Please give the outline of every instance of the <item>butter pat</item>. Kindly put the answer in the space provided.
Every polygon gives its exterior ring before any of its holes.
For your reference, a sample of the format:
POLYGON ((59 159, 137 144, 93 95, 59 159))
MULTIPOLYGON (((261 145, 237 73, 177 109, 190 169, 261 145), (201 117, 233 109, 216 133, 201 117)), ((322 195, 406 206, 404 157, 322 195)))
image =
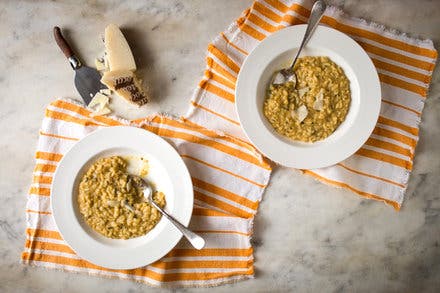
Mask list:
POLYGON ((127 70, 120 70, 114 71, 104 72, 101 82, 107 86, 111 90, 115 91, 117 95, 121 96, 129 102, 141 106, 148 102, 148 96, 144 91, 142 85, 140 81, 135 75, 133 71, 127 70))
POLYGON ((136 66, 133 55, 129 46, 124 36, 118 26, 111 24, 106 27, 105 32, 105 39, 104 39, 106 51, 106 55, 108 62, 110 71, 114 71, 125 70, 134 71, 136 70, 136 66))

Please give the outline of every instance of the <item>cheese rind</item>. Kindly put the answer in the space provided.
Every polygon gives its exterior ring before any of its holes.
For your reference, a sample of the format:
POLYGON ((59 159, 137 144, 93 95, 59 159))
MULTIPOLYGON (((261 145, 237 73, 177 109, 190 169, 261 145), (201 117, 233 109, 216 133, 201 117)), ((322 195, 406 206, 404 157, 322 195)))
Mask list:
POLYGON ((107 86, 110 89, 116 92, 120 96, 127 100, 129 102, 141 106, 148 102, 148 97, 143 88, 141 82, 137 78, 133 72, 129 70, 121 70, 115 71, 104 72, 101 82, 107 86))
POLYGON ((105 39, 104 39, 106 50, 110 71, 125 70, 136 71, 136 66, 133 55, 129 46, 124 36, 119 27, 113 24, 111 24, 106 27, 105 32, 105 39))

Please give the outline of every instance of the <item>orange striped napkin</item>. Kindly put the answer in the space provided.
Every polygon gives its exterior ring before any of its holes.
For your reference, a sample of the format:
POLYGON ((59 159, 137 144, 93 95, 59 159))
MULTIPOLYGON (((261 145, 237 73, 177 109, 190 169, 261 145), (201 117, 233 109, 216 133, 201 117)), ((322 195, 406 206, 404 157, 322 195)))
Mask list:
MULTIPOLYGON (((420 119, 437 56, 432 41, 412 39, 403 34, 386 29, 379 25, 350 17, 334 7, 328 7, 321 23, 341 31, 348 35, 358 42, 369 55, 376 67, 381 81, 382 97, 380 116, 372 135, 357 153, 339 164, 326 168, 302 171, 325 183, 348 189, 364 197, 378 200, 388 203, 398 210, 402 203, 413 163, 415 147, 418 140, 420 119)), ((234 92, 237 75, 246 56, 268 35, 287 26, 306 23, 313 1, 273 0, 257 0, 243 15, 209 45, 207 56, 207 66, 204 77, 194 95, 186 118, 194 123, 225 132, 242 139, 247 140, 239 124, 234 104, 234 92)))
POLYGON ((22 262, 26 264, 108 277, 134 280, 158 286, 206 286, 226 283, 253 277, 253 251, 250 241, 253 219, 270 176, 271 168, 252 146, 235 138, 203 128, 183 119, 175 119, 157 115, 134 121, 128 121, 112 117, 90 116, 90 111, 75 102, 67 100, 57 100, 48 106, 42 123, 36 155, 36 164, 33 174, 33 182, 29 192, 26 214, 27 224, 25 250, 22 255, 22 262), (206 247, 200 251, 194 249, 184 240, 180 241, 176 247, 162 259, 148 266, 132 270, 112 270, 99 267, 79 258, 63 240, 58 231, 51 214, 50 203, 51 184, 54 172, 60 159, 76 142, 87 134, 100 128, 115 125, 129 125, 141 127, 163 137, 178 151, 185 162, 192 177, 194 188, 195 204, 190 227, 202 235, 206 241, 206 247))
MULTIPOLYGON (((26 214, 27 224, 25 250, 22 255, 22 263, 108 277, 135 280, 157 286, 211 286, 253 277, 253 250, 250 243, 253 219, 270 176, 271 167, 246 140, 238 122, 234 107, 234 90, 237 74, 244 59, 255 46, 269 34, 286 26, 305 23, 310 13, 311 1, 287 1, 267 0, 257 1, 249 9, 208 47, 207 66, 204 77, 195 93, 187 117, 180 120, 158 115, 135 121, 128 121, 112 117, 91 117, 88 110, 72 101, 58 100, 48 106, 41 130, 36 155, 37 163, 33 173, 33 182, 29 192, 26 214), (50 212, 50 186, 53 174, 60 159, 76 141, 96 129, 114 125, 130 125, 142 127, 163 137, 175 147, 185 161, 191 174, 195 191, 195 205, 190 227, 202 234, 207 241, 206 248, 200 251, 193 249, 183 240, 171 252, 158 262, 136 270, 111 270, 96 266, 79 258, 65 243, 58 232, 50 212)), ((304 170, 305 174, 311 175, 324 182, 349 189, 363 196, 383 201, 399 209, 402 202, 412 164, 415 146, 418 139, 418 126, 437 54, 431 42, 412 39, 374 24, 348 17, 335 8, 329 8, 322 22, 351 36, 367 51, 376 66, 380 76, 383 96, 380 117, 376 128, 367 143, 353 156, 341 163, 324 169, 304 170)))

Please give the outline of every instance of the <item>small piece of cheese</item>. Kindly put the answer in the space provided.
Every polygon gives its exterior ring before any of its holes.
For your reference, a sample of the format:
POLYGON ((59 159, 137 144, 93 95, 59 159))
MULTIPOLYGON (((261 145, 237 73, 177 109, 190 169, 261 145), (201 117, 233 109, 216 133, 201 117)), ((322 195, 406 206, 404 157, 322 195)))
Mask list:
POLYGON ((274 75, 272 82, 272 84, 278 85, 279 84, 283 84, 289 82, 293 82, 295 87, 297 81, 296 78, 295 74, 290 75, 286 80, 285 76, 281 73, 281 70, 274 75))
POLYGON ((293 111, 292 112, 291 114, 292 118, 297 119, 300 123, 307 117, 308 113, 307 107, 305 105, 301 105, 300 107, 293 111))
POLYGON ((299 89, 298 92, 299 97, 302 98, 309 90, 309 88, 307 87, 306 87, 299 89))
POLYGON ((97 111, 92 112, 92 113, 89 115, 93 117, 95 116, 99 116, 108 114, 112 112, 111 109, 105 106, 101 109, 97 111))
POLYGON ((100 92, 99 92, 97 93, 96 93, 92 100, 90 102, 88 106, 89 108, 98 110, 103 108, 107 105, 109 101, 109 97, 105 95, 100 92))
POLYGON ((323 109, 323 89, 321 89, 317 95, 316 95, 313 107, 315 110, 319 111, 323 109))
POLYGON ((119 27, 113 24, 111 24, 106 27, 105 32, 105 43, 107 58, 109 65, 110 71, 124 70, 136 71, 136 66, 133 55, 129 46, 124 36, 119 27))
POLYGON ((105 95, 100 92, 99 92, 95 94, 95 95, 88 105, 89 108, 95 111, 98 111, 102 109, 107 105, 109 101, 109 97, 105 95))
POLYGON ((107 68, 106 68, 104 60, 105 59, 97 58, 95 60, 95 66, 98 71, 104 71, 109 69, 107 68))
POLYGON ((285 79, 283 75, 279 72, 277 73, 276 73, 273 79, 272 83, 277 85, 278 84, 283 84, 285 81, 285 79))
POLYGON ((133 71, 127 70, 121 70, 115 71, 104 72, 101 82, 106 85, 109 89, 114 91, 129 102, 142 106, 148 102, 148 97, 143 89, 140 81, 138 80, 133 71))
POLYGON ((112 92, 110 89, 101 89, 100 92, 101 93, 107 96, 110 96, 112 92))
POLYGON ((296 76, 295 74, 291 74, 287 80, 287 82, 293 82, 294 84, 295 87, 297 82, 296 76))

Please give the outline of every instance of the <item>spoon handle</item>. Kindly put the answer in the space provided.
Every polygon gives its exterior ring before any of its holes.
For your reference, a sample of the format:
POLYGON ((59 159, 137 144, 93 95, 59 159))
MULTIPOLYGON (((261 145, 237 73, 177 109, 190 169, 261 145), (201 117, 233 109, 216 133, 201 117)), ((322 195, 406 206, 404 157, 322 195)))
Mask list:
POLYGON ((151 201, 151 204, 176 227, 185 237, 191 244, 193 247, 199 250, 203 248, 205 245, 205 240, 197 234, 193 232, 183 225, 159 206, 153 201, 151 201))
POLYGON ((305 34, 302 41, 300 46, 292 63, 289 69, 293 69, 294 66, 304 46, 306 45, 313 33, 313 32, 319 23, 326 9, 326 5, 324 1, 320 0, 319 0, 314 3, 314 4, 312 8, 310 17, 309 18, 305 34))

